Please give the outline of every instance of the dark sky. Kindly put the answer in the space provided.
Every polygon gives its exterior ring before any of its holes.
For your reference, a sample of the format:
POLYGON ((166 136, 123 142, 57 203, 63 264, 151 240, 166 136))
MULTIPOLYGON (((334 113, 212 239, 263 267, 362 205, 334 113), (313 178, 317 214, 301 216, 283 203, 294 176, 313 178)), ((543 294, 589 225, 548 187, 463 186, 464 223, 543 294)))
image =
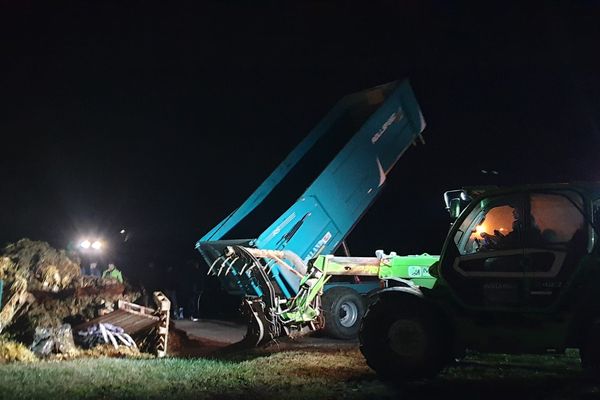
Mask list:
POLYGON ((449 223, 442 201, 443 191, 466 185, 493 183, 502 184, 599 179, 600 119, 600 5, 593 1, 528 9, 505 2, 479 9, 451 2, 399 1, 353 3, 326 1, 302 2, 192 2, 48 2, 4 1, 0 13, 0 131, 2 135, 0 158, 0 241, 6 242, 25 237, 48 241, 59 248, 82 233, 93 230, 115 233, 124 226, 130 231, 137 260, 185 258, 193 254, 193 243, 229 212, 238 206, 343 95, 408 76, 428 124, 425 133, 426 145, 410 149, 389 176, 388 185, 348 241, 356 255, 371 255, 377 247, 402 253, 439 252, 449 223), (484 175, 481 170, 499 170, 499 176, 484 175))

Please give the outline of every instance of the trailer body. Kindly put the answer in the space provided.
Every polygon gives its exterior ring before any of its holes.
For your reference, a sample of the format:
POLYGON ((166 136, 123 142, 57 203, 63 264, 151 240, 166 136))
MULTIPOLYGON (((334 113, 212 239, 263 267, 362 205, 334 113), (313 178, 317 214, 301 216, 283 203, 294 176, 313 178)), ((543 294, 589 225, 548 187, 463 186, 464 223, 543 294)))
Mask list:
MULTIPOLYGON (((210 265, 221 255, 224 248, 232 243, 241 244, 260 249, 293 251, 305 262, 319 255, 333 254, 368 209, 385 184, 387 175, 407 148, 419 138, 425 126, 425 122, 409 82, 405 80, 388 83, 344 97, 239 208, 225 218, 198 241, 196 247, 210 265), (324 169, 297 200, 265 229, 249 239, 227 238, 227 234, 256 210, 267 197, 274 194, 294 169, 308 155, 319 151, 319 146, 331 139, 349 138, 338 154, 317 154, 320 159, 331 159, 324 169)), ((297 295, 301 278, 273 264, 273 280, 287 299, 297 295)), ((248 295, 261 296, 264 291, 257 285, 245 284, 235 277, 225 277, 225 285, 230 291, 248 295)))

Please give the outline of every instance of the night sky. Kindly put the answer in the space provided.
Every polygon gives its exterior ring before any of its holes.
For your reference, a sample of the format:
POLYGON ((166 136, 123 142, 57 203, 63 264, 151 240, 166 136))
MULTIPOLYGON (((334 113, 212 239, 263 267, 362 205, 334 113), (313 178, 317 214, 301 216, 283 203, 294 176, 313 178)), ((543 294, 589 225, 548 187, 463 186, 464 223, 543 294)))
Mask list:
MULTIPOLYGON (((411 148, 390 173, 386 188, 348 240, 353 255, 372 255, 379 248, 404 254, 439 253, 450 221, 442 200, 443 191, 466 185, 600 180, 600 52, 600 5, 592 1, 528 9, 505 2, 479 9, 445 1, 367 2, 357 8, 354 2, 315 1, 311 2, 210 2, 53 2, 3 1, 0 11, 0 135, 0 241, 4 243, 27 237, 62 247, 85 232, 96 231, 110 236, 123 227, 132 233, 128 244, 137 264, 153 261, 177 263, 195 256, 194 242, 242 202, 343 95, 395 80, 409 78, 426 120, 425 145, 411 148), (499 175, 484 174, 481 170, 497 170, 499 175)), ((280 209, 256 229, 256 236, 282 213, 280 209)))

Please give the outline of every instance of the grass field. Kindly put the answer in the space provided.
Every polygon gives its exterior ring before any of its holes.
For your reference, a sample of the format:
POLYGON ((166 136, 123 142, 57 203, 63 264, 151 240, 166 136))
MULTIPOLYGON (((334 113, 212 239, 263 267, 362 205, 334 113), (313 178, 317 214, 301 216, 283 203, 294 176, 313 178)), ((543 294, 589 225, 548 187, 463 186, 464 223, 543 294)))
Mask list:
POLYGON ((113 399, 117 398, 138 399, 203 399, 208 398, 231 399, 370 399, 403 398, 409 399, 474 398, 514 400, 524 398, 547 399, 575 399, 600 397, 599 387, 582 379, 577 355, 533 357, 510 357, 501 355, 469 357, 458 365, 447 368, 437 379, 396 386, 388 386, 378 381, 356 349, 322 351, 308 350, 281 352, 270 354, 250 353, 223 360, 169 358, 165 359, 86 359, 59 362, 17 363, 0 366, 0 399, 90 399, 113 399))

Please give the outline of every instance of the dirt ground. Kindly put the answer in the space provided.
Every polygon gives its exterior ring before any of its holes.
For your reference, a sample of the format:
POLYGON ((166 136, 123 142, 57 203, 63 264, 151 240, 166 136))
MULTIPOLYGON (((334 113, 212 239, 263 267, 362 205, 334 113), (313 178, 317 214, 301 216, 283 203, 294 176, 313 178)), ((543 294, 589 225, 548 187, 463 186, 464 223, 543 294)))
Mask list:
POLYGON ((230 346, 230 344, 199 337, 191 337, 183 330, 172 326, 169 331, 168 344, 168 355, 174 357, 188 358, 197 357, 206 357, 211 355, 218 351, 230 346))
POLYGON ((245 337, 246 326, 232 321, 210 320, 191 321, 187 320, 178 321, 172 321, 169 335, 168 350, 169 355, 179 357, 227 357, 237 352, 270 353, 293 350, 319 350, 324 351, 356 348, 358 344, 357 340, 349 341, 332 339, 316 333, 296 338, 283 337, 257 349, 249 349, 241 346, 239 342, 245 337))

